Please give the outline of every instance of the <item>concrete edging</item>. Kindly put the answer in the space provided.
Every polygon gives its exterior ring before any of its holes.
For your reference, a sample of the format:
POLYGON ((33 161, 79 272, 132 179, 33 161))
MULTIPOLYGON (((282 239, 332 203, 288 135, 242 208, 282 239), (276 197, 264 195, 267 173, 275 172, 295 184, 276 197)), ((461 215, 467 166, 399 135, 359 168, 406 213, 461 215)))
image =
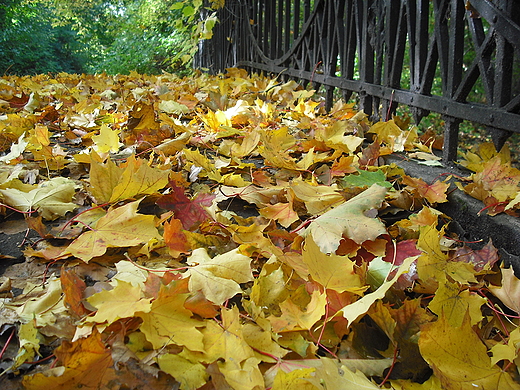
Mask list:
MULTIPOLYGON (((484 207, 482 202, 466 194, 457 188, 453 183, 456 179, 451 179, 452 183, 448 197, 449 202, 437 204, 435 208, 448 216, 453 220, 450 224, 451 229, 459 235, 461 240, 468 241, 484 240, 479 244, 467 244, 471 248, 480 249, 491 238, 494 246, 499 249, 500 255, 506 266, 512 265, 516 275, 520 277, 520 219, 506 214, 501 214, 494 216, 490 216, 483 212, 479 217, 478 212, 484 207)), ((435 180, 443 177, 446 173, 464 177, 469 176, 471 172, 460 168, 455 164, 451 166, 429 166, 421 164, 416 160, 410 160, 401 155, 383 156, 387 164, 394 163, 405 170, 406 174, 413 177, 421 178, 430 184, 435 180)))

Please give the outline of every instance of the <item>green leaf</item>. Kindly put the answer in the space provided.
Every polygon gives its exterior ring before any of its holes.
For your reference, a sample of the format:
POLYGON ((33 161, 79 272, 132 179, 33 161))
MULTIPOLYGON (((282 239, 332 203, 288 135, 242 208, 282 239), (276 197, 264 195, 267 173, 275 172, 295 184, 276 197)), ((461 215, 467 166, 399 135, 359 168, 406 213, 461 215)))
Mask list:
POLYGON ((392 187, 392 184, 386 180, 385 172, 379 169, 373 172, 369 171, 362 170, 358 170, 359 175, 352 175, 346 176, 343 180, 344 183, 350 186, 357 187, 369 187, 374 184, 377 184, 383 187, 389 188, 392 187))
POLYGON ((187 5, 189 6, 185 6, 182 11, 184 16, 187 17, 194 15, 195 11, 195 9, 191 6, 187 5))

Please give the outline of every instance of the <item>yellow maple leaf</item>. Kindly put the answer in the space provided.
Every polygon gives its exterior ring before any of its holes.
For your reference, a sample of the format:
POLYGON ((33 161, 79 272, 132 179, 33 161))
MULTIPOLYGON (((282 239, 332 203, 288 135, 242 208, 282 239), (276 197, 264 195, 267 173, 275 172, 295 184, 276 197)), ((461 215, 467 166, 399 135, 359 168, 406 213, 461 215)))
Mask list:
POLYGON ((333 254, 329 255, 322 253, 314 241, 311 234, 305 238, 305 245, 302 252, 304 261, 308 267, 309 273, 315 281, 321 284, 324 288, 334 290, 340 293, 346 291, 352 292, 360 295, 365 291, 367 287, 363 285, 360 276, 355 273, 355 263, 346 256, 338 256, 333 254))
POLYGON ((509 308, 519 314, 520 314, 520 280, 515 276, 514 271, 512 267, 508 268, 501 268, 502 280, 502 284, 500 287, 494 286, 489 286, 489 290, 497 297, 509 308))
POLYGON ((238 308, 235 306, 230 309, 223 308, 221 312, 222 324, 218 324, 212 321, 208 322, 206 327, 200 330, 203 334, 204 350, 204 355, 202 359, 205 362, 213 362, 219 359, 230 360, 241 362, 247 359, 255 356, 254 352, 244 339, 242 327, 240 320, 240 314, 238 308))
POLYGON ((277 362, 276 358, 281 358, 286 355, 289 351, 282 348, 273 338, 277 338, 277 334, 273 334, 271 325, 269 321, 261 316, 256 319, 257 324, 247 323, 242 326, 242 331, 245 342, 252 347, 254 351, 259 351, 263 352, 262 354, 255 352, 257 358, 263 361, 273 363, 277 362))
POLYGON ((491 360, 487 353, 487 349, 479 337, 471 327, 469 313, 465 316, 461 326, 457 327, 451 326, 447 317, 443 313, 436 322, 424 325, 420 332, 419 345, 421 354, 433 370, 435 375, 440 379, 444 389, 450 390, 471 389, 475 388, 508 390, 509 389, 518 389, 519 385, 513 381, 510 374, 495 365, 491 365, 491 360))
POLYGON ((250 299, 259 307, 263 307, 270 309, 286 299, 289 293, 289 291, 285 288, 287 280, 286 279, 281 265, 278 259, 273 255, 263 267, 251 290, 250 299))
POLYGON ((146 243, 152 239, 162 239, 155 225, 154 216, 138 214, 137 211, 140 201, 136 201, 117 208, 112 208, 87 231, 82 234, 68 246, 67 251, 76 257, 86 262, 95 257, 103 255, 106 251, 108 247, 130 247, 146 243))
POLYGON ((413 147, 413 143, 417 137, 417 133, 415 127, 408 131, 404 131, 396 124, 394 120, 390 120, 385 122, 381 121, 376 123, 370 128, 369 132, 378 134, 377 135, 379 142, 383 142, 390 146, 392 151, 397 152, 408 150, 413 147))
POLYGON ((91 160, 90 185, 89 190, 97 201, 103 203, 114 203, 121 200, 132 199, 139 195, 147 195, 156 193, 167 185, 169 172, 158 168, 152 168, 142 159, 136 159, 134 155, 131 155, 125 164, 121 164, 118 168, 111 160, 104 164, 96 161, 93 157, 91 160))
POLYGON ((110 159, 104 164, 101 162, 99 157, 96 153, 90 154, 90 176, 89 180, 90 184, 89 191, 98 203, 107 203, 110 199, 114 189, 120 181, 123 169, 119 167, 110 159))
POLYGON ((279 304, 282 313, 281 317, 277 317, 273 315, 269 317, 274 332, 297 330, 310 330, 314 324, 320 320, 325 313, 325 307, 327 303, 327 298, 326 293, 321 293, 315 289, 310 297, 310 301, 304 309, 303 309, 290 298, 279 304))
POLYGON ((286 372, 280 369, 276 371, 276 375, 274 378, 273 384, 270 390, 315 390, 318 388, 307 380, 312 378, 316 368, 299 368, 286 372))
POLYGON ((481 310, 481 306, 485 304, 487 299, 480 296, 467 290, 460 291, 460 284, 456 282, 451 282, 446 279, 443 283, 439 283, 439 287, 433 299, 428 306, 430 310, 438 315, 443 313, 450 325, 454 327, 461 326, 466 312, 470 314, 470 324, 474 325, 481 321, 483 317, 481 310))
POLYGON ((270 200, 275 196, 279 195, 284 189, 282 186, 264 188, 251 185, 240 187, 220 186, 217 193, 216 202, 220 202, 223 200, 231 198, 236 196, 243 200, 244 200, 259 207, 264 207, 268 204, 270 204, 270 200))
POLYGON ((360 194, 323 214, 310 223, 308 227, 303 233, 304 236, 312 235, 313 239, 323 253, 334 253, 339 246, 340 241, 344 234, 349 238, 360 244, 368 240, 374 240, 380 235, 386 233, 386 229, 383 223, 376 218, 370 218, 365 215, 366 211, 379 207, 384 200, 387 188, 375 184, 360 194))
POLYGON ((38 210, 44 219, 52 220, 64 215, 68 212, 72 211, 78 206, 71 202, 74 196, 76 187, 75 182, 64 177, 56 177, 41 183, 34 188, 27 192, 14 188, 0 189, 0 198, 5 203, 21 211, 38 210))
POLYGON ((11 144, 10 152, 4 156, 0 156, 0 162, 4 162, 8 164, 12 161, 16 160, 22 155, 25 150, 25 148, 29 145, 29 141, 25 141, 25 132, 19 136, 18 141, 19 142, 11 144))
POLYGON ((318 388, 321 388, 323 383, 326 389, 361 389, 366 390, 371 389, 375 390, 380 388, 376 384, 372 382, 359 370, 351 370, 346 366, 331 359, 321 357, 320 360, 321 365, 316 368, 314 377, 307 380, 318 388))
POLYGON ((396 380, 392 380, 391 383, 395 390, 443 390, 443 388, 440 381, 435 375, 431 375, 430 378, 421 384, 418 383, 412 380, 406 380, 402 379, 396 380))
POLYGON ((105 347, 100 334, 95 330, 92 335, 84 339, 80 339, 72 343, 64 341, 62 345, 55 350, 56 356, 63 366, 48 369, 43 372, 24 377, 23 382, 24 389, 31 390, 65 390, 81 388, 91 390, 105 388, 110 381, 117 378, 113 367, 114 363, 112 359, 111 350, 105 347))
POLYGON ((419 249, 425 253, 419 257, 417 264, 417 271, 420 279, 426 283, 430 278, 439 282, 445 279, 445 274, 446 264, 448 260, 448 256, 442 250, 440 244, 440 239, 444 233, 444 228, 439 231, 436 228, 436 224, 429 226, 424 226, 420 227, 420 235, 417 244, 418 249, 419 249))
POLYGON ((342 308, 343 315, 348 321, 348 326, 349 326, 362 315, 366 313, 374 302, 379 299, 383 299, 386 293, 403 273, 408 272, 410 266, 417 258, 417 256, 406 258, 403 262, 392 279, 385 282, 376 290, 374 292, 367 294, 357 301, 342 308))
POLYGON ((260 362, 257 358, 252 357, 242 362, 240 362, 233 359, 227 360, 224 362, 217 361, 220 372, 223 374, 226 381, 234 390, 261 390, 265 389, 265 385, 262 373, 258 365, 260 362))
POLYGON ((119 151, 120 147, 124 145, 119 141, 119 134, 122 130, 113 130, 106 125, 107 124, 102 124, 100 130, 99 135, 91 136, 94 143, 94 150, 98 153, 102 154, 111 152, 115 153, 119 151))
POLYGON ((207 382, 209 375, 206 371, 206 367, 197 362, 192 362, 177 354, 163 354, 156 358, 158 364, 161 371, 168 373, 180 383, 180 390, 195 390, 200 388, 207 382))
POLYGON ((294 211, 292 201, 288 203, 277 203, 273 205, 269 204, 265 207, 259 210, 260 215, 266 218, 275 220, 283 226, 287 228, 294 222, 299 220, 298 214, 294 211))
POLYGON ((509 338, 506 344, 497 344, 492 347, 490 351, 492 354, 491 362, 493 365, 502 360, 506 360, 512 362, 518 357, 518 347, 520 344, 520 328, 516 328, 509 334, 509 338))
POLYGON ((32 150, 39 150, 45 146, 49 146, 51 142, 49 137, 50 135, 47 126, 39 125, 39 124, 35 126, 34 131, 30 131, 31 136, 29 148, 32 150))
POLYGON ((205 322, 192 318, 192 313, 183 306, 189 294, 182 294, 177 292, 175 283, 171 283, 167 286, 163 286, 159 291, 158 297, 153 301, 149 313, 137 312, 135 315, 143 320, 140 330, 146 335, 146 339, 152 344, 154 349, 159 349, 171 344, 185 346, 192 351, 204 351, 203 336, 199 329, 205 327, 205 322))
POLYGON ((333 123, 333 125, 317 129, 315 137, 316 139, 325 143, 325 145, 334 149, 340 150, 346 154, 355 152, 365 139, 349 134, 345 135, 346 131, 352 133, 354 129, 353 122, 340 120, 333 123))
POLYGON ((234 142, 231 146, 229 157, 235 157, 242 158, 249 155, 254 151, 257 146, 259 142, 261 137, 259 132, 253 130, 246 133, 241 143, 234 142))
POLYGON ((115 287, 111 290, 103 290, 87 298, 89 304, 98 309, 94 316, 87 317, 86 321, 90 322, 105 323, 109 324, 121 318, 133 317, 137 311, 146 313, 150 311, 151 307, 150 300, 152 298, 146 299, 142 297, 142 289, 138 286, 134 286, 128 282, 118 281, 115 287))
POLYGON ((344 202, 344 197, 339 193, 339 189, 336 184, 330 186, 313 184, 302 180, 301 178, 297 178, 290 183, 290 188, 294 193, 296 198, 297 198, 304 202, 308 212, 312 215, 319 215, 336 206, 344 202))
POLYGON ((62 296, 63 292, 60 279, 52 276, 47 282, 45 286, 35 286, 29 283, 27 284, 25 293, 31 291, 32 297, 15 310, 23 322, 34 321, 37 327, 43 327, 47 325, 54 324, 59 314, 68 311, 64 305, 62 296))
POLYGON ((419 238, 417 242, 417 248, 424 252, 419 258, 417 262, 417 270, 419 279, 427 285, 435 285, 445 280, 447 275, 452 279, 462 284, 472 283, 476 283, 475 272, 473 265, 469 263, 449 261, 448 256, 441 247, 440 241, 444 234, 444 227, 439 232, 436 228, 436 224, 429 226, 421 226, 419 238))
POLYGON ((225 253, 212 258, 208 254, 205 248, 198 248, 193 251, 191 255, 187 260, 187 264, 194 265, 185 274, 189 279, 189 287, 190 291, 196 291, 201 290, 206 298, 215 304, 220 305, 237 294, 243 292, 238 283, 245 283, 254 279, 253 278, 250 266, 251 258, 240 254, 237 249, 225 253))
POLYGON ((23 363, 34 360, 35 355, 39 353, 40 345, 40 341, 38 337, 38 331, 33 320, 27 323, 21 324, 18 333, 19 346, 19 350, 15 358, 14 365, 9 370, 15 370, 23 364, 23 363))
POLYGON ((198 150, 183 149, 183 152, 187 160, 194 164, 197 167, 201 167, 204 171, 204 175, 210 179, 219 182, 221 181, 222 177, 219 171, 215 166, 215 163, 210 160, 205 156, 201 154, 198 150))

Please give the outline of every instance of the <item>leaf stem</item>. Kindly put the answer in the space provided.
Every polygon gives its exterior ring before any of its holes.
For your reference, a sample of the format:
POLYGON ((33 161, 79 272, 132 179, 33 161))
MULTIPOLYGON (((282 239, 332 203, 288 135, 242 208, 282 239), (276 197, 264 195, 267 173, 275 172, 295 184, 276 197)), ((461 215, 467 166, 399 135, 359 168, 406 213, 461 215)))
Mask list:
POLYGON ((0 358, 1 360, 3 356, 13 337, 15 333, 16 329, 14 326, 10 334, 2 349, 0 352, 0 358))
POLYGON ((391 374, 396 363, 399 350, 400 349, 396 346, 394 350, 393 359, 388 371, 385 377, 381 383, 377 386, 381 387, 387 382, 391 374))

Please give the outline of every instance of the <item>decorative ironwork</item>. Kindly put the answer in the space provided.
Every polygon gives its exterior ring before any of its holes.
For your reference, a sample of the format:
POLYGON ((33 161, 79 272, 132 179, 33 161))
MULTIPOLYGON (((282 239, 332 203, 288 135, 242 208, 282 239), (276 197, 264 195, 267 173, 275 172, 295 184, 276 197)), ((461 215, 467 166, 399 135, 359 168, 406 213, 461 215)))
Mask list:
POLYGON ((490 131, 496 148, 500 149, 511 134, 520 131, 520 4, 517 0, 232 0, 226 0, 226 6, 220 13, 221 24, 216 26, 214 39, 204 44, 196 64, 216 72, 236 66, 297 78, 325 88, 327 108, 331 108, 334 88, 339 88, 347 99, 356 91, 360 108, 374 120, 386 120, 388 114, 394 113, 398 103, 409 106, 417 123, 431 112, 441 113, 445 123, 444 162, 456 160, 460 122, 464 120, 480 123, 490 131))

